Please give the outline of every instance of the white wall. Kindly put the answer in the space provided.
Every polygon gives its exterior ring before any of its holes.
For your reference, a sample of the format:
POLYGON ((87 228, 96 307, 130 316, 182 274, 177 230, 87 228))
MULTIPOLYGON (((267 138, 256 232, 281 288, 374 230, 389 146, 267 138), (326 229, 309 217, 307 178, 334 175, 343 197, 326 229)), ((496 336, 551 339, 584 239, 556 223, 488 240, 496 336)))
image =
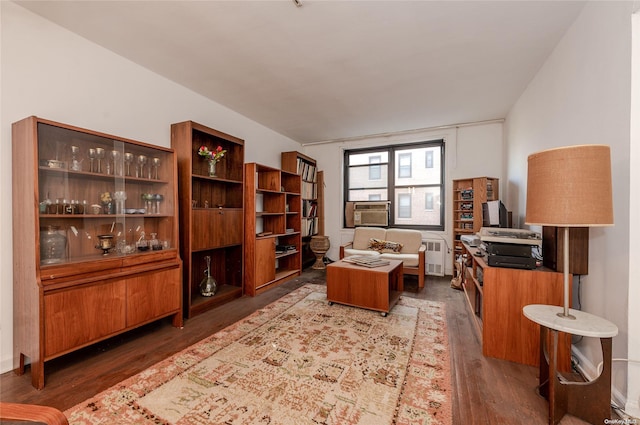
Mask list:
MULTIPOLYGON (((527 156, 536 151, 554 147, 579 144, 607 144, 611 146, 615 227, 590 229, 589 262, 589 274, 582 277, 580 290, 582 310, 605 318, 618 325, 619 333, 613 340, 613 357, 626 358, 630 352, 638 353, 637 336, 633 347, 629 347, 629 313, 640 304, 637 294, 629 291, 630 274, 630 135, 631 51, 631 2, 587 2, 584 9, 509 113, 505 125, 509 186, 507 197, 523 224, 525 207, 527 156)), ((586 375, 597 377, 596 368, 602 356, 598 341, 593 338, 585 338, 573 348, 586 375)), ((628 386, 637 388, 640 375, 623 362, 614 364, 613 399, 624 405, 628 386)), ((638 219, 637 207, 632 214, 638 219)))
MULTIPOLYGON (((630 242, 629 247, 630 259, 640 258, 640 244, 636 243, 640 237, 640 168, 637 164, 640 164, 640 11, 636 11, 633 16, 632 23, 633 28, 632 45, 632 88, 630 164, 634 165, 630 167, 630 242)), ((635 360, 628 365, 628 375, 635 377, 628 380, 626 409, 640 418, 640 377, 640 354, 640 311, 637 307, 640 296, 640 261, 629 261, 629 304, 628 331, 629 339, 628 358, 635 360)))
MULTIPOLYGON (((452 184, 453 179, 486 176, 500 178, 500 192, 503 193, 503 183, 504 170, 502 161, 503 143, 503 125, 500 121, 480 124, 427 130, 391 135, 365 137, 354 140, 330 143, 308 144, 304 145, 304 153, 316 159, 318 168, 324 171, 325 181, 325 234, 329 236, 331 247, 326 256, 336 261, 339 257, 339 246, 352 240, 353 230, 342 228, 343 206, 344 202, 342 190, 343 184, 343 158, 344 150, 366 147, 381 146, 444 139, 446 160, 445 171, 445 201, 447 205, 445 216, 445 232, 423 232, 425 237, 444 239, 449 249, 452 244, 452 216, 450 212, 452 184)), ((445 274, 452 274, 452 253, 448 252, 445 264, 445 274)))
POLYGON ((162 146, 170 146, 170 124, 190 119, 245 140, 245 161, 280 167, 280 151, 300 150, 299 144, 183 87, 176 84, 49 22, 11 2, 1 1, 1 58, 0 148, 4 152, 0 157, 0 197, 5 207, 0 209, 0 226, 3 230, 3 240, 0 247, 0 373, 12 369, 12 246, 11 233, 12 213, 8 203, 11 198, 11 123, 32 115, 162 146))

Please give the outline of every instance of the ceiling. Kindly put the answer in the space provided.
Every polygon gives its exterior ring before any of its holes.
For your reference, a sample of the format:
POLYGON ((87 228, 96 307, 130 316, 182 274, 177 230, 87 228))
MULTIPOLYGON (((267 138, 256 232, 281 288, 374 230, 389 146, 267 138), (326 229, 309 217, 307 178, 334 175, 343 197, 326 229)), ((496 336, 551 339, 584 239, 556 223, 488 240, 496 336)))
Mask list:
POLYGON ((292 0, 264 1, 51 1, 15 1, 20 5, 83 37, 301 143, 332 140, 503 118, 582 9, 585 1, 338 1, 300 0, 299 8, 292 0))

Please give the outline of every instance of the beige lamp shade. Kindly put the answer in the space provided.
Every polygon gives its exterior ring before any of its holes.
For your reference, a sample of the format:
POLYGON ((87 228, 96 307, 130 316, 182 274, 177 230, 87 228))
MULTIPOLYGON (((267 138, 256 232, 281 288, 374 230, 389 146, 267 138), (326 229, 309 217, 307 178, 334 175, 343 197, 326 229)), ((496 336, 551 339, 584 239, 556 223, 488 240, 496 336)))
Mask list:
POLYGON ((532 154, 528 158, 528 172, 526 213, 525 224, 532 225, 567 227, 589 227, 614 225, 613 212, 610 147, 605 145, 578 145, 547 150, 532 154))

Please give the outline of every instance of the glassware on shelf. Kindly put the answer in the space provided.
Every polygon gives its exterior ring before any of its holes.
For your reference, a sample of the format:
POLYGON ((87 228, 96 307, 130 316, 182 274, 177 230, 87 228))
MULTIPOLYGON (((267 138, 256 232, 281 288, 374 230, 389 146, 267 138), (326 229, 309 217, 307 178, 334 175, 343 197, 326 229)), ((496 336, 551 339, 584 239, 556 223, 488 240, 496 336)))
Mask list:
POLYGON ((90 160, 90 172, 95 172, 94 167, 94 161, 96 158, 97 153, 95 148, 89 148, 87 153, 88 157, 90 160))
POLYGON ((155 202, 155 206, 154 213, 157 214, 161 214, 160 209, 160 203, 163 201, 164 197, 162 194, 155 194, 153 195, 153 199, 155 202))
POLYGON ((50 198, 49 199, 49 194, 47 194, 46 198, 39 203, 39 210, 41 214, 51 213, 50 210, 50 205, 52 205, 52 202, 50 198))
POLYGON ((125 202, 127 198, 127 195, 125 191, 115 191, 113 197, 116 203, 116 214, 124 214, 125 212, 125 202))
POLYGON ((160 163, 160 158, 156 157, 153 157, 152 160, 153 172, 153 176, 152 178, 157 180, 159 179, 159 175, 158 171, 160 163))
POLYGON ((126 168, 125 173, 126 176, 131 176, 130 167, 131 163, 134 161, 134 157, 133 153, 127 152, 124 155, 124 160, 126 168))
POLYGON ((112 150, 111 152, 110 150, 111 170, 111 174, 115 176, 121 176, 122 174, 121 166, 120 161, 121 155, 119 151, 117 150, 112 150))
POLYGON ((67 254, 67 238, 60 230, 59 226, 55 226, 51 225, 41 232, 40 241, 40 260, 41 264, 53 264, 60 263, 66 260, 67 254))
POLYGON ((139 251, 147 251, 149 248, 148 241, 146 240, 146 236, 145 231, 140 231, 140 236, 136 243, 136 246, 139 251))
POLYGON ((96 172, 98 173, 102 173, 102 169, 101 164, 102 166, 102 161, 105 157, 105 152, 104 148, 98 147, 99 148, 95 148, 97 163, 97 168, 96 172))
POLYGON ((71 159, 70 169, 73 171, 81 171, 81 159, 79 162, 78 157, 80 150, 78 146, 71 145, 71 153, 72 161, 71 159))
POLYGON ((152 251, 153 250, 161 250, 162 248, 162 246, 157 238, 157 233, 151 233, 151 238, 148 243, 152 251))
POLYGON ((96 249, 100 249, 103 251, 103 255, 107 255, 108 254, 110 250, 114 248, 113 243, 113 235, 107 234, 103 235, 99 235, 97 236, 98 240, 98 245, 96 245, 96 249))
POLYGON ((137 177, 141 177, 140 178, 144 177, 144 167, 147 162, 147 156, 145 155, 138 155, 137 160, 138 167, 137 172, 137 177))
POLYGON ((153 206, 154 194, 148 193, 143 193, 141 196, 142 199, 144 204, 145 211, 147 214, 151 214, 153 206))
POLYGON ((215 279, 211 275, 211 256, 205 256, 206 264, 207 262, 207 267, 205 271, 205 276, 202 280, 200 284, 200 292, 202 296, 206 297, 210 297, 214 295, 217 289, 217 283, 215 279))

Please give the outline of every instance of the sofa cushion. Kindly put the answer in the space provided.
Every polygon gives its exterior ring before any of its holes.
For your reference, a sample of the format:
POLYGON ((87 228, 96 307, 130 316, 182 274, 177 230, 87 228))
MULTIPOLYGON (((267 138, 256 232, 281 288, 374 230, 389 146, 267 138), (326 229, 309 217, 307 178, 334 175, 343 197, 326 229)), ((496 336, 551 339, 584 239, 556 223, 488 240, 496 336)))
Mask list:
POLYGON ((412 253, 417 254, 422 244, 422 234, 419 230, 403 229, 389 229, 386 231, 386 235, 384 239, 391 241, 397 242, 402 244, 403 246, 400 252, 404 254, 405 253, 412 253))
POLYGON ((353 249, 360 250, 366 250, 368 247, 369 241, 371 238, 375 238, 385 240, 386 229, 382 228, 372 227, 359 227, 354 230, 353 249))
POLYGON ((381 253, 379 259, 396 260, 400 260, 403 262, 403 266, 408 267, 418 267, 419 263, 419 258, 418 254, 412 254, 406 253, 408 254, 398 253, 381 253))
POLYGON ((382 253, 398 253, 402 251, 403 244, 397 242, 378 239, 376 238, 371 238, 369 241, 368 248, 382 253))
POLYGON ((380 253, 376 251, 370 250, 362 250, 346 248, 345 247, 344 252, 345 257, 352 256, 376 256, 374 257, 380 256, 380 253))

